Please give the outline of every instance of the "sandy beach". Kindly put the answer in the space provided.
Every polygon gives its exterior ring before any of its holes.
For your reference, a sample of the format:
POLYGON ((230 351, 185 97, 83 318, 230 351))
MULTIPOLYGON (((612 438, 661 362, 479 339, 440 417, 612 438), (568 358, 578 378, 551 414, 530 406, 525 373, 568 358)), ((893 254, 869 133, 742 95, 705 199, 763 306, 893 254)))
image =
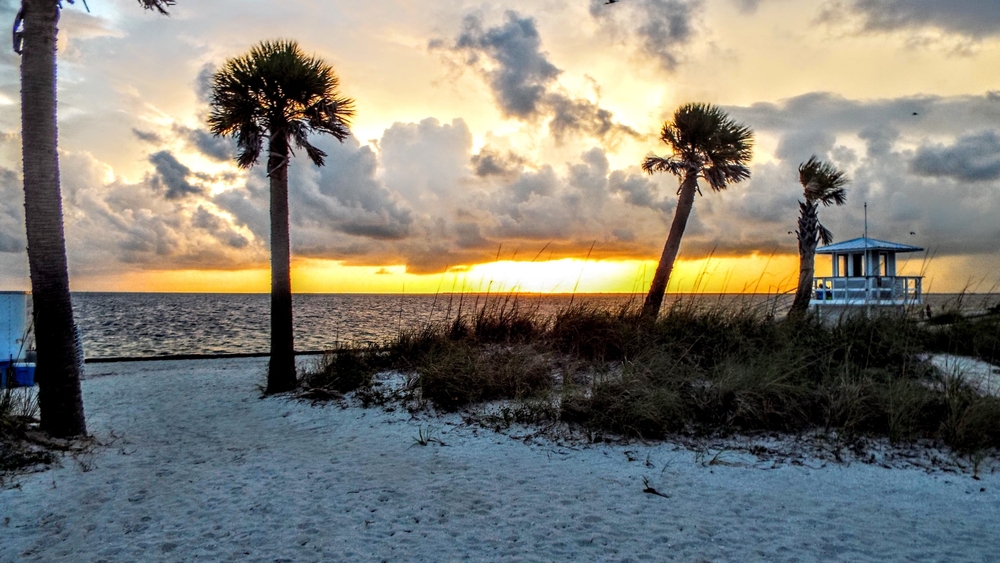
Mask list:
POLYGON ((602 445, 570 447, 544 442, 531 444, 462 423, 459 417, 414 418, 408 413, 332 405, 316 407, 279 398, 259 399, 264 359, 152 362, 91 365, 83 388, 90 430, 105 446, 50 470, 17 478, 14 486, 0 491, 0 562, 251 561, 996 561, 1000 524, 1000 475, 989 473, 974 481, 971 475, 859 464, 762 468, 753 464, 707 465, 694 452, 669 444, 602 445), (439 441, 421 447, 415 439, 429 433, 439 441), (644 479, 665 497, 644 493, 644 479))

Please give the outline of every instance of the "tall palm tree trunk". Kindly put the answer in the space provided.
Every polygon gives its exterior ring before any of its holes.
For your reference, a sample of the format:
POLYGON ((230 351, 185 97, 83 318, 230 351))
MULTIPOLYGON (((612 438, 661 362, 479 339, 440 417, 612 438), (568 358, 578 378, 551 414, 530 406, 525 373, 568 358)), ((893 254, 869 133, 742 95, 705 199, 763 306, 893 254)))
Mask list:
POLYGON ((290 244, 288 186, 289 147, 287 138, 279 133, 271 136, 269 147, 268 169, 270 180, 271 268, 271 349, 266 392, 270 394, 288 391, 297 386, 294 359, 293 315, 290 275, 290 244))
POLYGON ((802 318, 807 313, 812 294, 812 288, 815 271, 815 256, 817 247, 819 223, 818 218, 818 205, 808 200, 804 203, 800 201, 800 214, 797 233, 800 262, 800 271, 796 294, 788 314, 789 319, 802 318))
POLYGON ((653 320, 658 316, 669 280, 687 223, 692 209, 697 186, 697 172, 689 170, 686 174, 681 187, 678 203, 670 230, 642 310, 642 317, 653 320))
POLYGON ((87 434, 80 386, 81 366, 71 303, 63 224, 57 145, 56 100, 56 39, 59 11, 55 0, 22 0, 24 30, 21 61, 21 99, 25 217, 37 355, 36 374, 39 386, 39 405, 42 429, 52 435, 65 437, 87 434))

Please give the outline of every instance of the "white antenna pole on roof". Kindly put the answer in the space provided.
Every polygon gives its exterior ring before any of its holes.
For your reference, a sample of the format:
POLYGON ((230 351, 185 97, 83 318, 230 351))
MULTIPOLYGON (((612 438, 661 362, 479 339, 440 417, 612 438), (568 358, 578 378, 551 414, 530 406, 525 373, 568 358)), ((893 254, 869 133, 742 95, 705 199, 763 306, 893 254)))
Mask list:
POLYGON ((870 263, 870 258, 868 252, 868 229, 867 206, 867 201, 864 204, 864 245, 865 249, 864 260, 865 262, 864 267, 864 271, 865 277, 869 277, 870 263))

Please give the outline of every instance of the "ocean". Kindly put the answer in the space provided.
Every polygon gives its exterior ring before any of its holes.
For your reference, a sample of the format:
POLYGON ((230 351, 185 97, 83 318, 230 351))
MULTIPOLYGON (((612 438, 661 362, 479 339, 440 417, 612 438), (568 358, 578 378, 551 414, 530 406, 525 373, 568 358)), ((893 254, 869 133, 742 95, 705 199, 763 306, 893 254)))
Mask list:
MULTIPOLYGON (((73 304, 86 358, 141 357, 191 354, 267 353, 269 347, 269 294, 119 293, 73 293, 73 304)), ((518 307, 545 316, 573 303, 586 303, 601 307, 613 307, 632 302, 640 303, 643 296, 624 294, 528 295, 441 294, 437 295, 361 294, 295 294, 293 300, 296 349, 300 351, 328 350, 342 344, 380 343, 390 339, 402 329, 418 328, 428 323, 439 323, 480 308, 488 298, 493 306, 504 301, 508 307, 516 300, 518 307)), ((789 300, 789 296, 700 294, 696 295, 667 295, 665 306, 675 300, 693 300, 699 307, 742 305, 781 310, 789 300)), ((938 294, 924 296, 937 310, 956 297, 938 294)))
MULTIPOLYGON (((73 293, 73 304, 86 358, 137 357, 188 354, 265 353, 269 350, 269 294, 133 293, 73 293)), ((601 306, 611 306, 628 302, 631 295, 579 295, 575 296, 495 295, 467 294, 463 295, 321 294, 297 294, 292 297, 296 349, 300 351, 329 350, 341 344, 380 343, 392 338, 402 329, 409 329, 455 317, 461 307, 464 315, 488 301, 508 300, 508 307, 516 299, 518 308, 549 314, 571 303, 585 301, 601 306)))

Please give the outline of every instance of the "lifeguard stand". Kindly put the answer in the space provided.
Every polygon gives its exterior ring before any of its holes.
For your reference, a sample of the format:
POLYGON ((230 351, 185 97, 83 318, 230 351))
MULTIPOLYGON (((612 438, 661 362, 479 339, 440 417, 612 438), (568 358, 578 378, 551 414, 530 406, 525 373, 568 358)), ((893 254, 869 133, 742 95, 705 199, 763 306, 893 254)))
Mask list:
POLYGON ((819 309, 827 307, 904 307, 922 304, 922 276, 900 276, 896 274, 897 262, 896 255, 902 253, 921 252, 923 248, 865 237, 861 237, 817 249, 817 253, 832 256, 832 277, 814 277, 814 289, 810 305, 819 309))

